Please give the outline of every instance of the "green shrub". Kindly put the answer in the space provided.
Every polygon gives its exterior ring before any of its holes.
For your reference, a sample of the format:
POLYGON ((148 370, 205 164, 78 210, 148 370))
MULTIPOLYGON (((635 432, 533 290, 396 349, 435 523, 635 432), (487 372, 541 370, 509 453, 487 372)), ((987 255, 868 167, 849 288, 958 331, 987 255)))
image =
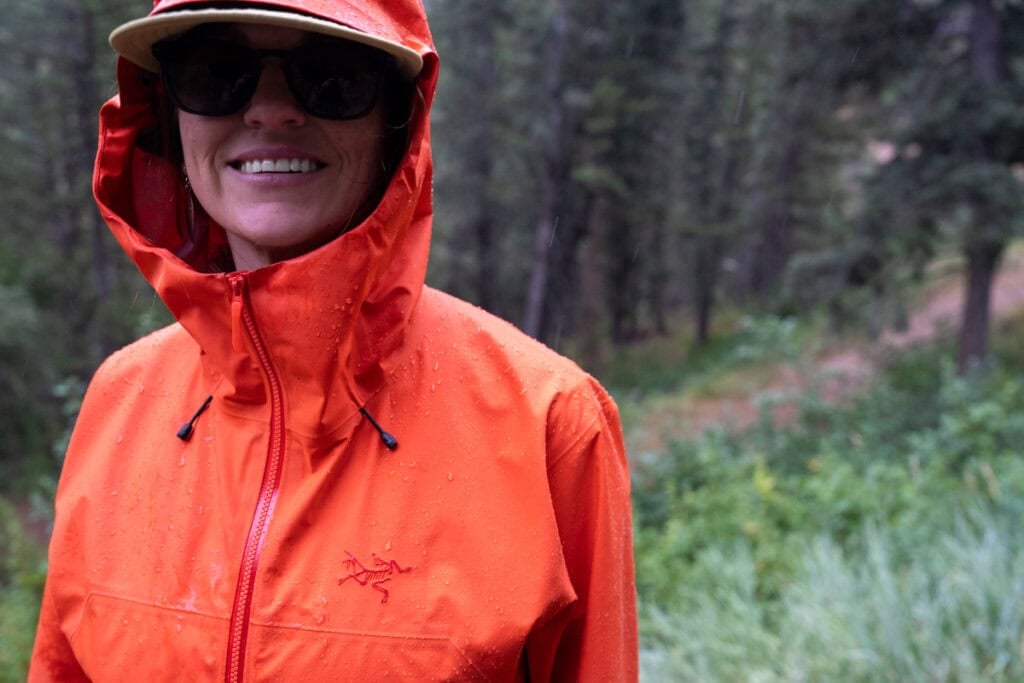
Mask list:
POLYGON ((32 648, 46 570, 45 551, 39 543, 29 537, 24 528, 14 505, 5 499, 0 498, 0 683, 24 681, 32 648))

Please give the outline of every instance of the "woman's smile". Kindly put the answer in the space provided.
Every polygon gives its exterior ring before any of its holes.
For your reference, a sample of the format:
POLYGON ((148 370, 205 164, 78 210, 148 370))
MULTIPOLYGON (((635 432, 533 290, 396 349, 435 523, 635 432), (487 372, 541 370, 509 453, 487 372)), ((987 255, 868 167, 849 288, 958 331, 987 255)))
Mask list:
POLYGON ((255 175, 262 174, 307 174, 321 169, 325 166, 319 162, 310 159, 290 158, 277 159, 269 158, 259 158, 235 162, 229 165, 245 174, 255 175))

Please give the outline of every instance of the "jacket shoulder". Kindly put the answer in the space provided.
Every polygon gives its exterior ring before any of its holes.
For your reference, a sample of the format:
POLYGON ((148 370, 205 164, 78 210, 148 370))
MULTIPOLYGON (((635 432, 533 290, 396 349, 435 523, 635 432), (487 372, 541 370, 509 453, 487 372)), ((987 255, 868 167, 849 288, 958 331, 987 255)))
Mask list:
POLYGON ((612 398, 596 379, 571 360, 522 332, 512 324, 469 303, 434 289, 426 288, 418 310, 414 343, 419 353, 431 358, 444 359, 444 364, 456 364, 459 391, 473 396, 477 404, 503 405, 506 413, 515 412, 512 406, 528 404, 528 410, 548 430, 548 458, 552 464, 598 431, 611 432, 620 449, 621 437, 617 407, 612 398))
POLYGON ((114 352, 104 360, 95 373, 93 380, 94 385, 98 380, 125 380, 149 374, 166 366, 169 359, 185 359, 190 350, 195 351, 197 347, 194 341, 178 323, 173 323, 148 334, 114 352))
POLYGON ((460 340, 479 352, 487 351, 504 359, 509 359, 518 371, 527 371, 534 365, 539 372, 547 374, 570 375, 581 379, 588 376, 575 362, 530 336, 511 323, 475 305, 451 295, 426 286, 418 313, 421 317, 420 321, 429 329, 440 331, 439 337, 443 343, 456 343, 460 340))

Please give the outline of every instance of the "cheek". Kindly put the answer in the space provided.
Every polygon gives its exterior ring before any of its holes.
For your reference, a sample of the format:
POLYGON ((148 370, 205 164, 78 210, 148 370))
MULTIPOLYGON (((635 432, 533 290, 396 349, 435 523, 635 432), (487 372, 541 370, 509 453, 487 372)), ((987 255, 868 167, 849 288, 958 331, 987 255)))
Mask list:
POLYGON ((328 133, 332 145, 340 157, 347 158, 350 163, 354 162, 359 169, 379 168, 384 157, 386 129, 379 109, 367 117, 355 122, 339 122, 332 124, 328 133))
POLYGON ((190 179, 196 177, 198 171, 195 160, 198 143, 197 145, 195 127, 189 123, 187 115, 179 114, 179 131, 182 149, 183 160, 186 174, 190 179))
POLYGON ((205 117, 201 117, 183 112, 178 113, 178 122, 183 154, 186 170, 195 173, 203 171, 199 164, 210 159, 215 155, 217 146, 219 121, 205 117))

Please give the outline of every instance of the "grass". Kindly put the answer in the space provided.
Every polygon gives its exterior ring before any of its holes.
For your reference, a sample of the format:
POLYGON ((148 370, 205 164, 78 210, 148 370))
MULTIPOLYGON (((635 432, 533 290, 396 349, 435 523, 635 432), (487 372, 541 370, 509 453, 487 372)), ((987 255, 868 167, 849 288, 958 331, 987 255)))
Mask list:
POLYGON ((924 539, 909 560, 898 559, 894 548, 902 543, 890 531, 869 526, 864 532, 864 553, 849 553, 828 536, 818 536, 803 546, 793 579, 773 603, 758 598, 757 588, 759 568, 747 546, 710 549, 694 562, 709 583, 680 586, 678 598, 672 606, 645 605, 641 679, 648 681, 753 681, 774 682, 825 681, 873 682, 934 681, 1024 681, 1020 651, 1024 620, 1024 544, 1018 523, 995 511, 977 512, 969 519, 961 517, 954 530, 924 539))

